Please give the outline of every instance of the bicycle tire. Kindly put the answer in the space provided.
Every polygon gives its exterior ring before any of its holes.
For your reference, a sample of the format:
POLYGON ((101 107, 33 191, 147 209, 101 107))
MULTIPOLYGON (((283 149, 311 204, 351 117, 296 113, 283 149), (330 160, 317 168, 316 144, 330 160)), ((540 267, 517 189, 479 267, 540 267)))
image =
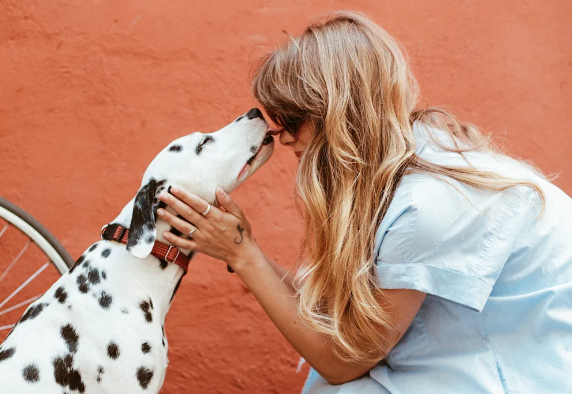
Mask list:
POLYGON ((49 232, 46 228, 31 215, 16 205, 0 196, 0 217, 7 221, 33 240, 46 254, 62 276, 69 268, 73 266, 74 262, 71 257, 54 235, 49 232))

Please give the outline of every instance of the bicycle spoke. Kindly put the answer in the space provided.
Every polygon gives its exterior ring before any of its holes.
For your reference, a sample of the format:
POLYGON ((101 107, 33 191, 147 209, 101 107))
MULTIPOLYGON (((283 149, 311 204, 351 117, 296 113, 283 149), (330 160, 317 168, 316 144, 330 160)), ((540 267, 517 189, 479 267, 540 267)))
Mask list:
POLYGON ((14 324, 9 324, 11 325, 2 326, 0 327, 0 331, 10 329, 14 327, 16 325, 14 324))
POLYGON ((32 302, 41 297, 41 295, 37 295, 37 296, 31 298, 18 304, 4 310, 0 311, 0 315, 6 314, 7 313, 20 307, 28 304, 32 302))
POLYGON ((0 309, 12 298, 16 295, 28 284, 35 278, 44 270, 49 266, 50 262, 48 261, 21 285, 1 303, 0 304, 0 309))
POLYGON ((9 224, 8 222, 0 232, 0 237, 2 236, 8 227, 9 225, 9 224))
MULTIPOLYGON (((28 238, 28 242, 16 257, 13 261, 6 269, 0 278, 0 283, 3 279, 8 273, 27 249, 30 244, 31 244, 31 240, 29 239, 28 238)), ((0 306, 1 308, 1 304, 0 306)))

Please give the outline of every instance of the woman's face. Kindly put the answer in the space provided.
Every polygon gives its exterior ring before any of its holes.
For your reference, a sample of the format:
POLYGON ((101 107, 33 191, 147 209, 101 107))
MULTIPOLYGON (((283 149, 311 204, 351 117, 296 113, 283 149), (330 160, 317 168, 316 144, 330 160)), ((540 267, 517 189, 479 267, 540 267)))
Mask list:
POLYGON ((287 131, 282 127, 270 129, 269 134, 274 135, 280 135, 279 140, 282 145, 287 146, 292 148, 299 160, 305 148, 311 140, 314 134, 314 128, 312 122, 306 121, 301 125, 297 131, 293 134, 287 131))

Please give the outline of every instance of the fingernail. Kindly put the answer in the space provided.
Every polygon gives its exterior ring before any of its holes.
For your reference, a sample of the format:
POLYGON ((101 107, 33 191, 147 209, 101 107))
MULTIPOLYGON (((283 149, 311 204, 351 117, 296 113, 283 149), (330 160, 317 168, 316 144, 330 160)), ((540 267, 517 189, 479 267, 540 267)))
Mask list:
POLYGON ((226 192, 220 187, 217 187, 217 193, 221 196, 226 196, 226 192))
POLYGON ((180 191, 178 187, 174 186, 171 188, 171 189, 173 193, 179 193, 179 191, 180 191))
POLYGON ((162 209, 158 209, 157 213, 159 216, 163 216, 164 214, 164 210, 162 209))
POLYGON ((167 239, 170 238, 170 234, 166 232, 164 234, 163 232, 163 237, 167 239))

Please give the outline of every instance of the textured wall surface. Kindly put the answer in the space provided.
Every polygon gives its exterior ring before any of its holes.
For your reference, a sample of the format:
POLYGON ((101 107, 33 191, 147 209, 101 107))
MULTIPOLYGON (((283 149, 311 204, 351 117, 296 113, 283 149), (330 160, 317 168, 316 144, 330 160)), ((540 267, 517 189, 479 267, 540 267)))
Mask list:
MULTIPOLYGON (((572 4, 569 0, 504 2, 493 0, 386 1, 340 0, 300 1, 253 0, 237 1, 173 0, 160 2, 147 0, 91 1, 55 0, 50 1, 0 0, 0 193, 34 215, 57 236, 75 259, 98 237, 99 229, 136 194, 145 166, 169 141, 195 130, 215 131, 256 104, 249 91, 249 71, 257 58, 286 39, 283 30, 296 35, 317 16, 329 10, 348 9, 365 12, 397 38, 408 51, 426 104, 445 104, 459 115, 502 138, 509 153, 531 160, 547 173, 561 173, 555 184, 572 195, 571 135, 572 127, 572 4)), ((201 255, 194 260, 168 315, 166 328, 170 341, 170 364, 163 393, 299 393, 308 367, 296 374, 299 356, 280 334, 237 276, 228 274, 224 264, 201 255)), ((294 261, 303 229, 293 201, 293 185, 297 162, 291 152, 279 145, 270 161, 233 195, 250 219, 256 237, 267 254, 284 266, 294 261)), ((37 284, 47 286, 54 276, 48 276, 37 284)))

